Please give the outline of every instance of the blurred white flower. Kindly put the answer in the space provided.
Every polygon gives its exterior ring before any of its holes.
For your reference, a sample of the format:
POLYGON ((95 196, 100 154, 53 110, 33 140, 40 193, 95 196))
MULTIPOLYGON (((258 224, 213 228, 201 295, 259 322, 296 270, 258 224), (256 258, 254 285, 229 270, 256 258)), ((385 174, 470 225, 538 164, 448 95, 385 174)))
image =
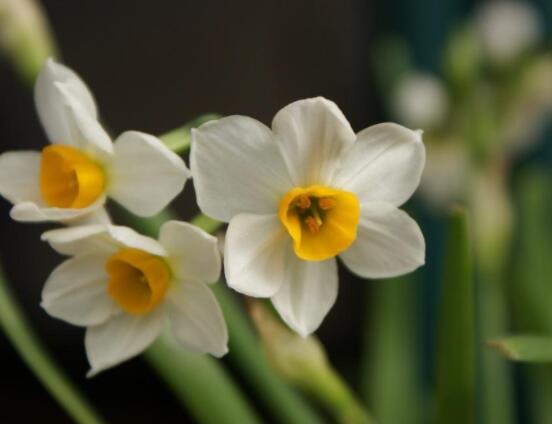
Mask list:
POLYGON ((419 193, 432 207, 440 209, 449 208, 451 204, 458 202, 462 202, 466 195, 466 192, 469 186, 470 170, 470 164, 467 149, 462 140, 450 139, 441 139, 427 144, 427 159, 421 182, 419 193))
POLYGON ((431 75, 417 72, 408 74, 401 79, 395 87, 391 99, 391 106, 392 112, 398 121, 409 127, 420 128, 427 130, 440 126, 444 121, 448 113, 449 103, 447 92, 439 79, 431 75))
POLYGON ((505 136, 507 147, 515 153, 528 149, 538 141, 540 134, 548 123, 552 114, 552 55, 548 54, 540 57, 528 65, 524 71, 520 81, 516 95, 511 103, 512 107, 508 112, 505 127, 505 136))
POLYGON ((50 27, 40 2, 36 0, 0 0, 0 51, 10 59, 22 75, 32 82, 47 57, 54 55, 56 50, 50 27))
POLYGON ((227 352, 228 333, 222 313, 215 297, 205 283, 216 282, 219 278, 221 263, 216 238, 189 224, 170 220, 161 227, 159 241, 140 235, 127 227, 95 225, 58 229, 44 233, 42 238, 61 254, 73 256, 54 270, 47 281, 42 294, 42 305, 49 314, 72 324, 86 327, 85 346, 91 369, 88 375, 93 375, 141 353, 154 341, 168 317, 175 338, 182 345, 195 351, 206 352, 219 357, 227 352))
POLYGON ((162 210, 182 189, 189 175, 189 171, 181 158, 172 152, 156 137, 136 131, 127 131, 117 138, 114 144, 97 120, 97 111, 93 97, 84 83, 72 70, 49 59, 38 77, 35 87, 35 100, 40 120, 52 144, 44 148, 42 152, 28 151, 6 152, 0 156, 0 194, 14 204, 10 214, 16 221, 65 221, 81 218, 93 212, 102 211, 107 195, 139 216, 150 216, 162 210))
POLYGON ((416 222, 398 208, 412 195, 419 183, 425 160, 425 152, 420 133, 395 124, 388 123, 372 126, 355 135, 347 120, 335 104, 323 98, 296 101, 278 112, 272 123, 272 130, 256 120, 243 116, 232 116, 208 123, 192 132, 191 167, 200 208, 207 216, 229 223, 225 246, 225 272, 229 285, 239 292, 256 297, 269 297, 285 322, 304 337, 316 330, 335 301, 338 289, 337 256, 354 272, 364 277, 377 278, 391 277, 412 271, 424 263, 425 247, 423 236, 416 222))
POLYGON ((537 11, 528 3, 523 1, 503 0, 496 0, 485 3, 478 12, 476 19, 476 23, 483 47, 490 60, 499 63, 509 62, 537 43, 541 35, 541 28, 537 11))

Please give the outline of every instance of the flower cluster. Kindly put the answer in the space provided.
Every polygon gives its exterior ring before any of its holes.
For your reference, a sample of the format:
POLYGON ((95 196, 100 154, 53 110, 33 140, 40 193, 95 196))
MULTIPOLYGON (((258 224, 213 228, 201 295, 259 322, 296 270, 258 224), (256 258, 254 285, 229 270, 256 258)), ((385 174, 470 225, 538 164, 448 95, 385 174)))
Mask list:
POLYGON ((162 226, 158 241, 145 237, 126 227, 113 225, 103 206, 108 197, 143 218, 160 212, 182 189, 187 179, 192 175, 200 209, 210 218, 229 223, 224 245, 224 271, 229 287, 246 295, 269 299, 288 326, 305 337, 317 329, 336 300, 338 288, 337 257, 353 272, 365 278, 385 278, 409 272, 424 264, 425 242, 418 225, 399 207, 411 196, 419 184, 426 156, 420 133, 392 123, 375 125, 356 134, 336 105, 322 97, 298 101, 278 111, 270 128, 246 116, 230 116, 205 124, 192 132, 191 170, 156 137, 136 131, 123 132, 113 143, 98 121, 96 103, 83 81, 69 68, 48 59, 35 85, 36 108, 51 144, 39 152, 7 152, 0 155, 0 194, 12 203, 11 218, 25 222, 56 221, 68 226, 46 232, 42 237, 57 252, 71 257, 53 271, 43 290, 42 305, 50 315, 86 329, 85 344, 92 375, 140 353, 152 343, 168 320, 176 340, 187 348, 221 357, 227 352, 228 336, 223 314, 207 283, 218 281, 222 263, 216 238, 185 222, 169 221, 162 226))

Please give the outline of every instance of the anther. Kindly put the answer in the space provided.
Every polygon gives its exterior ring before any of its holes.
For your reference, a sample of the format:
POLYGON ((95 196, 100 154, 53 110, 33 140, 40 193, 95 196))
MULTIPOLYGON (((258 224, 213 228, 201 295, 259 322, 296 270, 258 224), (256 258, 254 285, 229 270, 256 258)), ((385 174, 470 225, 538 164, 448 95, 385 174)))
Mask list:
POLYGON ((314 234, 319 232, 322 222, 318 217, 318 219, 312 216, 308 216, 304 221, 308 228, 310 232, 314 234))
POLYGON ((311 200, 309 196, 305 194, 301 194, 303 195, 298 196, 295 202, 296 207, 302 211, 304 211, 310 208, 311 206, 311 200))
POLYGON ((337 203, 334 199, 329 197, 324 197, 326 198, 320 198, 318 203, 321 210, 328 210, 333 208, 335 207, 337 203))

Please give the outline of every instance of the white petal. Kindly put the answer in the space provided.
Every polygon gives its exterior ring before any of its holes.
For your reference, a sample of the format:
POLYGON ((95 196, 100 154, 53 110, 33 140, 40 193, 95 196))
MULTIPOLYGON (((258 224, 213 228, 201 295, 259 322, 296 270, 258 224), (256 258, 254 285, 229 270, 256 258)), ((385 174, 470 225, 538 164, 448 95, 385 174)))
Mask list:
POLYGON ((38 203, 25 201, 25 202, 18 203, 10 210, 10 215, 14 220, 22 222, 68 222, 78 218, 82 218, 102 208, 106 200, 105 196, 101 196, 91 205, 85 208, 77 209, 63 208, 47 207, 42 200, 38 203))
POLYGON ((53 249, 62 254, 69 255, 79 255, 92 252, 100 252, 113 253, 118 250, 124 248, 132 248, 139 249, 158 256, 167 256, 165 249, 155 240, 139 234, 130 228, 122 226, 104 225, 91 225, 89 226, 71 227, 51 230, 42 234, 41 239, 49 243, 53 249))
POLYGON ((241 214, 234 217, 231 221, 226 234, 224 259, 225 273, 229 286, 240 293, 256 297, 270 297, 278 291, 286 277, 286 259, 291 241, 279 220, 275 214, 267 215, 241 214))
POLYGON ((113 317, 101 325, 88 327, 85 337, 86 352, 91 368, 87 376, 91 377, 106 369, 137 355, 143 351, 156 339, 164 324, 166 314, 163 307, 158 307, 148 314, 137 316, 123 313, 113 317))
POLYGON ((425 162, 425 151, 420 132, 411 130, 396 124, 384 123, 372 126, 360 132, 353 146, 345 155, 335 179, 333 185, 355 193, 361 203, 375 201, 380 201, 390 203, 396 206, 400 206, 411 196, 418 186, 420 181, 425 162))
POLYGON ((73 226, 99 225, 108 225, 112 224, 111 218, 105 207, 102 207, 87 215, 83 217, 76 218, 72 220, 64 222, 66 225, 73 226))
POLYGON ((13 204, 24 201, 30 201, 35 202, 41 200, 39 184, 39 179, 41 156, 40 152, 30 151, 15 151, 3 153, 0 157, 0 194, 13 204))
POLYGON ((331 180, 338 166, 342 152, 351 146, 355 139, 355 135, 349 123, 336 104, 321 97, 297 101, 281 109, 273 119, 272 128, 275 133, 293 180, 295 186, 307 186, 315 184, 327 185, 331 180))
POLYGON ((96 325, 103 323, 114 313, 118 310, 118 307, 108 294, 106 290, 108 277, 105 270, 106 256, 99 254, 92 254, 76 257, 65 261, 51 273, 43 289, 41 306, 52 316, 63 320, 75 325, 83 326, 96 325))
POLYGON ((367 278, 383 278, 397 276, 410 272, 424 264, 425 260, 425 243, 423 235, 416 222, 403 211, 398 209, 392 205, 383 203, 368 203, 361 206, 361 216, 358 229, 357 238, 351 247, 339 256, 349 268, 357 274, 367 278))
POLYGON ((221 221, 229 222, 232 217, 240 213, 252 213, 263 214, 276 212, 281 198, 292 186, 285 163, 274 140, 272 132, 263 124, 253 119, 242 116, 231 116, 204 124, 198 129, 192 131, 191 166, 199 207, 207 215, 221 221))
POLYGON ((69 138, 65 140, 51 142, 72 145, 91 157, 101 162, 107 161, 113 154, 113 145, 109 136, 95 117, 91 116, 78 101, 68 88, 67 86, 61 83, 55 83, 56 89, 60 92, 60 96, 65 111, 67 127, 69 138))
POLYGON ((222 312, 214 295, 206 285, 197 282, 175 281, 168 300, 168 312, 172 331, 177 341, 186 347, 198 352, 209 353, 217 357, 221 357, 228 352, 228 333, 222 312))
POLYGON ((157 138, 147 134, 134 131, 129 131, 122 134, 115 142, 115 153, 108 170, 110 183, 109 192, 110 196, 132 212, 140 216, 151 216, 159 212, 181 192, 190 173, 182 159, 170 150, 157 138))
POLYGON ((217 238, 210 235, 198 228, 188 223, 176 221, 169 221, 162 226, 160 230, 159 242, 165 249, 167 253, 167 260, 175 277, 182 280, 192 280, 206 282, 215 282, 219 279, 221 270, 221 259, 217 244, 217 238))
POLYGON ((294 330, 304 337, 309 335, 317 329, 337 298, 338 284, 337 264, 334 258, 324 261, 304 261, 296 257, 290 246, 286 268, 286 279, 280 290, 271 298, 273 304, 285 322, 294 330))
POLYGON ((40 120, 48 136, 49 140, 53 143, 67 143, 70 138, 69 130, 67 124, 66 112, 61 94, 54 84, 62 82, 78 101, 82 107, 94 120, 98 117, 94 100, 88 88, 76 73, 63 65, 56 63, 50 58, 46 60, 42 69, 36 80, 35 89, 35 102, 40 120))

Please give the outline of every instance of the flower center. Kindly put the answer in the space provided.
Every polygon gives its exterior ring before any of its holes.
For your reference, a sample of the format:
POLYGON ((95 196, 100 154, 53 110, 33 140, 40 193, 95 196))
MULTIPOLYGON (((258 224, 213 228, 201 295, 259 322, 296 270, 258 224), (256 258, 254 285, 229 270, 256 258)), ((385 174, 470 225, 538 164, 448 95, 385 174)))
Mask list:
POLYGON ((163 299, 169 285, 170 273, 167 264, 160 258, 138 249, 126 248, 112 255, 106 263, 106 269, 110 277, 108 283, 107 290, 109 294, 119 305, 125 311, 130 314, 137 315, 147 313, 156 307, 163 299))
POLYGON ((306 260, 318 261, 333 257, 347 249, 356 238, 357 229, 360 213, 360 206, 357 198, 353 193, 322 186, 314 185, 306 188, 296 187, 286 193, 280 202, 279 209, 279 218, 293 240, 294 251, 299 258, 306 260))
POLYGON ((102 169, 78 149, 69 146, 57 144, 48 146, 43 149, 40 171, 40 188, 43 199, 48 206, 63 208, 84 208, 95 202, 104 191, 105 181, 102 169))

